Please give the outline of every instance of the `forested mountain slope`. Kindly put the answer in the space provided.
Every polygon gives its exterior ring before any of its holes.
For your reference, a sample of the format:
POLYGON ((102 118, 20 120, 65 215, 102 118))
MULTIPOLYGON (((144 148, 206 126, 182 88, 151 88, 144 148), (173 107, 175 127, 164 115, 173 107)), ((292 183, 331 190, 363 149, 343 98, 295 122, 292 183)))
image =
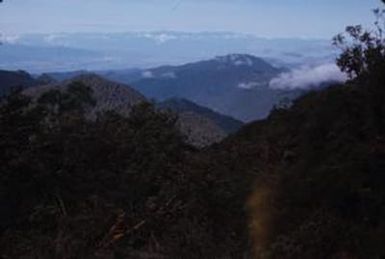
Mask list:
POLYGON ((0 96, 3 96, 10 93, 11 90, 22 89, 37 85, 38 81, 34 79, 31 75, 24 71, 12 71, 0 70, 0 96))
MULTIPOLYGON (((92 96, 96 104, 87 108, 88 117, 95 118, 98 113, 102 113, 106 111, 112 111, 124 116, 129 116, 132 108, 136 105, 148 101, 144 96, 134 89, 127 85, 108 80, 95 74, 88 73, 79 75, 73 78, 59 82, 54 82, 37 86, 23 91, 28 95, 32 96, 36 99, 40 96, 48 91, 52 90, 56 91, 51 98, 55 98, 59 91, 65 91, 68 86, 74 83, 79 84, 83 84, 90 87, 92 91, 92 96)), ((203 147, 218 142, 224 138, 227 133, 220 122, 213 120, 199 109, 184 111, 171 109, 178 118, 178 126, 191 144, 198 147, 203 147)))
MULTIPOLYGON (((378 258, 385 255, 383 245, 385 233, 385 193, 383 187, 385 183, 385 98, 384 77, 353 81, 345 85, 335 86, 320 92, 311 93, 298 100, 289 110, 275 110, 266 121, 253 123, 245 127, 239 132, 211 150, 209 161, 217 161, 209 168, 217 168, 211 174, 218 178, 229 176, 232 188, 222 187, 233 191, 233 199, 242 193, 235 190, 249 190, 249 180, 254 178, 253 192, 248 199, 248 208, 251 221, 249 226, 255 244, 254 248, 258 258, 264 255, 274 258, 378 258)), ((239 203, 238 210, 242 208, 239 203)), ((242 194, 247 195, 247 191, 242 194)))
POLYGON ((196 113, 208 118, 216 123, 220 127, 228 134, 233 133, 240 129, 244 123, 231 117, 216 112, 210 109, 196 104, 190 101, 185 99, 171 98, 157 104, 157 107, 164 109, 168 109, 177 113, 181 113, 190 112, 196 113))

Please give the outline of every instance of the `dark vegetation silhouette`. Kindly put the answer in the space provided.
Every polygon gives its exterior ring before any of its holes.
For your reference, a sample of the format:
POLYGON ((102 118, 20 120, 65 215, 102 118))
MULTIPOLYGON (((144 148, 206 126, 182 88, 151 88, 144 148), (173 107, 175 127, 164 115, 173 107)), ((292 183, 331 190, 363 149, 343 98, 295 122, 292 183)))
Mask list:
MULTIPOLYGON (((360 259, 385 257, 385 117, 384 41, 380 33, 385 27, 379 21, 375 32, 365 32, 361 27, 348 27, 347 32, 353 39, 345 42, 340 35, 334 42, 344 50, 337 64, 352 77, 347 83, 330 87, 321 91, 308 93, 289 106, 277 107, 266 120, 250 123, 220 143, 202 150, 195 149, 188 145, 175 126, 177 116, 163 112, 146 103, 135 106, 127 118, 112 112, 99 113, 93 120, 86 117, 86 111, 94 105, 91 88, 76 81, 64 91, 51 90, 35 100, 16 92, 11 93, 0 105, 0 258, 249 258, 290 259, 305 258, 360 259)), ((382 22, 383 10, 374 12, 382 22)))
POLYGON ((13 91, 25 89, 26 88, 35 86, 39 84, 39 81, 33 78, 31 75, 24 71, 10 71, 0 70, 1 85, 0 92, 0 98, 5 96, 9 94, 13 91))
POLYGON ((360 25, 346 27, 346 33, 337 35, 333 40, 334 45, 338 47, 342 50, 342 53, 337 60, 337 64, 343 72, 345 72, 352 78, 358 77, 363 78, 366 74, 377 72, 378 74, 384 70, 385 46, 384 42, 385 38, 385 9, 378 8, 373 11, 376 19, 374 24, 375 26, 373 30, 366 30, 360 25), (347 34, 348 39, 345 38, 347 34))
POLYGON ((275 109, 266 121, 250 125, 239 132, 236 144, 243 140, 252 143, 254 147, 262 150, 254 155, 260 156, 259 161, 250 162, 247 170, 253 168, 259 172, 248 204, 251 218, 251 230, 256 258, 385 258, 385 224, 385 90, 385 43, 382 33, 385 28, 383 8, 374 10, 377 19, 374 30, 365 30, 360 26, 350 26, 346 28, 347 41, 342 34, 335 38, 335 44, 343 50, 337 62, 342 71, 348 72, 350 80, 342 85, 336 85, 322 91, 310 93, 300 98, 289 109, 275 109))
POLYGON ((199 258, 243 254, 246 249, 240 249, 237 229, 218 223, 227 208, 215 200, 229 194, 215 192, 215 183, 207 184, 205 174, 189 164, 196 150, 188 146, 175 126, 176 116, 156 110, 151 104, 145 103, 135 106, 127 118, 111 112, 100 113, 95 120, 88 119, 84 112, 95 104, 90 87, 74 81, 65 91, 50 90, 35 101, 19 93, 12 93, 2 104, 0 110, 0 172, 0 201, 2 205, 0 219, 0 255, 5 258, 199 258))

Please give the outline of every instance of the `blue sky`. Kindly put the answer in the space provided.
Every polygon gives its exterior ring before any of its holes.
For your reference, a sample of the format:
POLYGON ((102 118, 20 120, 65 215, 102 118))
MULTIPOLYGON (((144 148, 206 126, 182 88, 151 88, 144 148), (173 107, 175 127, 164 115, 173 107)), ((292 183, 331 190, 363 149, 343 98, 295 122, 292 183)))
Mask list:
POLYGON ((266 37, 293 37, 330 38, 338 32, 342 31, 345 25, 356 24, 370 24, 372 20, 370 10, 380 5, 380 0, 5 0, 0 6, 0 30, 5 34, 15 34, 41 32, 49 33, 56 32, 112 32, 135 31, 170 30, 181 31, 229 31, 253 34, 266 37))

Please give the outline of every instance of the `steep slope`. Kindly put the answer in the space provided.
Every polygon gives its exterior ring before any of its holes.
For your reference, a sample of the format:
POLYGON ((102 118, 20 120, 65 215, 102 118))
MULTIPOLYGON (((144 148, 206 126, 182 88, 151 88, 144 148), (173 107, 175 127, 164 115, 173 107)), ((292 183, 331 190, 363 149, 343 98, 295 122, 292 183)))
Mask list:
MULTIPOLYGON (((64 90, 67 86, 73 82, 80 82, 87 86, 91 87, 96 104, 90 112, 91 116, 95 116, 96 113, 109 110, 115 111, 122 115, 127 116, 129 115, 133 106, 143 102, 147 102, 146 98, 138 92, 127 85, 107 80, 95 74, 83 74, 75 77, 71 79, 60 82, 56 82, 25 90, 26 93, 33 96, 39 96, 46 91, 54 89, 60 89, 64 90)), ((179 116, 178 124, 183 134, 186 136, 189 143, 197 147, 204 147, 220 141, 226 136, 226 132, 217 123, 204 113, 195 112, 191 111, 189 112, 185 110, 184 112, 175 111, 179 116)))
POLYGON ((38 83, 31 75, 24 71, 10 71, 0 70, 0 96, 2 96, 10 92, 12 88, 20 88, 22 89, 37 85, 38 83))
MULTIPOLYGON (((134 106, 128 118, 109 113, 95 120, 88 120, 85 107, 92 105, 90 89, 77 83, 56 91, 39 100, 39 105, 31 105, 30 100, 21 95, 13 95, 0 105, 0 151, 0 192, 0 202, 4 213, 0 213, 0 247, 2 258, 56 258, 60 257, 77 258, 246 258, 245 242, 240 243, 238 225, 226 224, 228 215, 220 215, 223 200, 208 177, 190 169, 189 164, 198 151, 185 143, 175 124, 175 118, 163 112, 158 112, 150 103, 134 106)), ((229 190, 222 188, 219 192, 227 194, 229 190)), ((92 78, 93 83, 98 78, 92 78)), ((222 186, 223 181, 217 185, 222 186)))
POLYGON ((227 134, 216 122, 205 116, 195 112, 186 111, 178 113, 178 122, 177 124, 181 131, 187 138, 187 142, 191 144, 196 147, 202 148, 219 142, 225 138, 227 134))
POLYGON ((34 96, 38 96, 47 91, 53 89, 63 89, 71 83, 74 82, 80 82, 87 86, 91 87, 93 92, 93 96, 97 104, 93 109, 92 113, 108 110, 112 110, 124 115, 128 115, 134 105, 146 101, 145 97, 135 90, 126 85, 110 81, 94 74, 84 74, 65 81, 41 86, 26 90, 26 93, 34 96))
POLYGON ((230 116, 223 115, 205 107, 196 104, 186 99, 182 99, 172 98, 173 99, 168 99, 164 101, 157 104, 158 107, 162 109, 168 109, 177 113, 193 112, 210 119, 227 133, 229 134, 235 132, 241 128, 243 124, 242 122, 230 117, 230 116))
POLYGON ((274 105, 287 96, 291 97, 292 93, 280 90, 276 90, 269 88, 269 83, 271 79, 279 74, 282 70, 278 69, 261 59, 250 55, 236 54, 218 57, 214 59, 178 66, 167 66, 146 70, 142 72, 142 79, 130 83, 147 97, 162 100, 175 97, 187 99, 201 105, 243 121, 248 121, 266 117, 274 105))
POLYGON ((310 93, 296 101, 291 108, 275 110, 266 120, 247 125, 234 135, 197 158, 200 168, 215 168, 209 173, 212 180, 225 182, 221 188, 226 188, 229 192, 223 195, 224 203, 230 208, 224 208, 224 214, 233 215, 229 222, 239 220, 239 225, 245 215, 239 212, 244 205, 240 200, 248 198, 248 208, 251 221, 244 229, 250 228, 253 239, 256 258, 266 255, 270 258, 284 259, 289 258, 379 258, 385 255, 383 244, 385 235, 385 179, 384 175, 385 169, 385 96, 384 81, 383 77, 354 81, 342 86, 335 86, 319 92, 310 93))

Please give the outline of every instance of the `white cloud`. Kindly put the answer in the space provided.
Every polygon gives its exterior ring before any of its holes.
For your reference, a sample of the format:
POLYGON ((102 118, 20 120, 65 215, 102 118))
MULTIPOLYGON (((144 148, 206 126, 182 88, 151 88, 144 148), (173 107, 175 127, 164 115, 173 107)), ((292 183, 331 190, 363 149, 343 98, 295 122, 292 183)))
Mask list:
POLYGON ((169 34, 165 33, 147 33, 143 35, 145 37, 153 40, 159 44, 161 44, 167 42, 171 40, 173 40, 177 39, 176 35, 169 34))
POLYGON ((344 73, 342 73, 338 67, 334 64, 324 64, 314 67, 304 66, 300 68, 292 70, 291 72, 282 73, 278 77, 274 78, 270 81, 269 86, 274 89, 305 89, 313 87, 318 86, 323 83, 330 82, 342 82, 346 81, 347 77, 344 73))
POLYGON ((167 72, 161 75, 161 77, 166 78, 175 79, 176 77, 176 76, 175 72, 174 72, 170 71, 172 72, 167 72))
POLYGON ((238 84, 238 88, 250 90, 248 89, 252 89, 259 86, 263 85, 263 83, 257 82, 249 82, 245 83, 242 83, 238 84))
POLYGON ((8 35, 1 37, 0 43, 2 40, 4 43, 13 44, 17 43, 20 38, 20 36, 18 35, 8 35))
POLYGON ((150 71, 146 71, 142 72, 142 77, 145 78, 153 78, 154 76, 152 72, 150 71))
POLYGON ((61 37, 55 34, 51 34, 47 35, 44 39, 47 43, 52 43, 57 39, 61 37))
POLYGON ((238 54, 229 54, 231 55, 222 56, 218 56, 217 55, 216 60, 220 62, 232 64, 236 66, 252 66, 253 64, 253 60, 246 55, 238 54))

